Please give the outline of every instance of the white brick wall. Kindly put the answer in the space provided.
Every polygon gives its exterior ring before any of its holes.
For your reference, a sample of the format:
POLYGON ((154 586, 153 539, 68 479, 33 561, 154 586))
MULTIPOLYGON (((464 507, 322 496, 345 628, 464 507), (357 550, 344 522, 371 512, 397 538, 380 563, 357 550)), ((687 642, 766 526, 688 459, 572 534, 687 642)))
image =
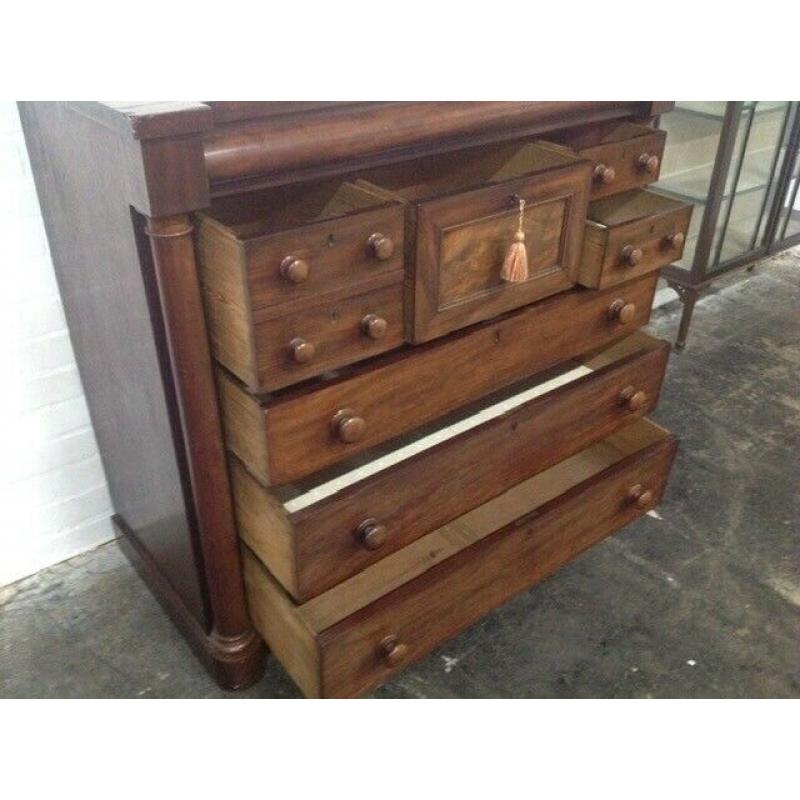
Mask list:
POLYGON ((111 502, 70 343, 15 103, 0 100, 0 274, 5 292, 0 313, 0 488, 0 587, 109 540, 113 535, 109 521, 111 502))

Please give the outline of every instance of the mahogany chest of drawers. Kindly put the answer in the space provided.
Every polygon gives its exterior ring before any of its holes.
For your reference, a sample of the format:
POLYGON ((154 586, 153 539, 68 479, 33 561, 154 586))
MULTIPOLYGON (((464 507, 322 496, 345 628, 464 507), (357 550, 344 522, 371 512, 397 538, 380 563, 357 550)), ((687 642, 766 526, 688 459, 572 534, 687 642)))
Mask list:
POLYGON ((637 330, 648 321, 659 268, 680 257, 692 209, 644 187, 657 179, 665 138, 656 121, 672 104, 641 101, 540 103, 24 103, 21 113, 70 329, 113 498, 120 544, 221 685, 236 689, 257 680, 269 649, 308 697, 360 695, 660 502, 677 445, 672 435, 645 418, 658 399, 669 347, 637 330), (513 243, 524 240, 525 271, 510 277, 503 265, 513 243))

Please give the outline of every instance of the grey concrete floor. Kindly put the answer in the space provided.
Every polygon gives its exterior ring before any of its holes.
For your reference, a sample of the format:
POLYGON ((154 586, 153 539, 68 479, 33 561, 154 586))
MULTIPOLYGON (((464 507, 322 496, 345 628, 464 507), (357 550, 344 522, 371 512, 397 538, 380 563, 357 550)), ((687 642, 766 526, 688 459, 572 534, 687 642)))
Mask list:
MULTIPOLYGON (((468 697, 800 697, 800 293, 800 249, 779 256, 721 285, 698 305, 687 351, 672 356, 656 420, 680 436, 681 447, 664 502, 657 510, 572 562, 553 578, 518 597, 375 692, 381 698, 468 697)), ((113 543, 0 590, 0 697, 297 697, 299 692, 272 658, 260 683, 247 691, 229 695, 214 685, 113 543)), ((680 308, 676 303, 656 312, 650 330, 673 340, 680 308)))

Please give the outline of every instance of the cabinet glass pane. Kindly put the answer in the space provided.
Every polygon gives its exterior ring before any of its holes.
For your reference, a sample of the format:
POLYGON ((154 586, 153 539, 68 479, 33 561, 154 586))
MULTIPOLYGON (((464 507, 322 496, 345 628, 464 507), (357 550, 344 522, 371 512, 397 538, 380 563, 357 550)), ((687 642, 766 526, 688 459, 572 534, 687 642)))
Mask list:
POLYGON ((673 111, 663 116, 660 125, 668 133, 660 179, 655 188, 660 191, 683 201, 693 203, 694 209, 682 259, 677 263, 683 267, 690 267, 693 260, 698 235, 710 186, 710 181, 721 132, 726 102, 684 102, 678 101, 673 111))

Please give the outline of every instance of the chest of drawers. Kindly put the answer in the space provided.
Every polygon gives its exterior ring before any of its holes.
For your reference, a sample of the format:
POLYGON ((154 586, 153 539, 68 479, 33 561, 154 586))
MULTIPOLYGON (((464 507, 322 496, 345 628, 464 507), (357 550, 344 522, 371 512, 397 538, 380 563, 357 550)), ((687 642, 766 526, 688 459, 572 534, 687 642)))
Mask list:
POLYGON ((307 696, 353 696, 367 692, 451 636, 659 503, 677 445, 672 435, 645 418, 658 400, 669 348, 638 331, 648 320, 659 268, 680 257, 691 209, 644 187, 657 178, 665 137, 653 123, 671 104, 644 102, 565 103, 25 103, 21 113, 70 329, 112 494, 120 544, 220 684, 233 689, 257 681, 269 650, 307 696), (520 225, 529 266, 522 280, 506 281, 500 268, 520 225))

